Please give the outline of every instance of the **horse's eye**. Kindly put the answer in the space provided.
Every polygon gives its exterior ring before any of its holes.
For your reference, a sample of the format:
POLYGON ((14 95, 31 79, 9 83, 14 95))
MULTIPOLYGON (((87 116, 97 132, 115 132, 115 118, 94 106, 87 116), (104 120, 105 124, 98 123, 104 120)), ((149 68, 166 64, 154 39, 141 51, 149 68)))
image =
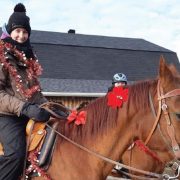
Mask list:
POLYGON ((176 113, 176 116, 179 121, 180 119, 180 113, 176 113))

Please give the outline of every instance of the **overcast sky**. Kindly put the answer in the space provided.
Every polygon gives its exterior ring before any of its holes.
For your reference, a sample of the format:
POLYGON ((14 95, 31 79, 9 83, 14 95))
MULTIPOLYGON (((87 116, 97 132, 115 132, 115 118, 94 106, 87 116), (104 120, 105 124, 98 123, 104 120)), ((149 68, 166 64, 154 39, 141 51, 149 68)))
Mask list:
POLYGON ((180 0, 20 0, 22 1, 14 0, 0 0, 1 4, 0 9, 0 26, 7 22, 9 17, 12 13, 16 3, 21 2, 26 6, 27 14, 31 20, 31 27, 35 30, 53 31, 60 32, 66 32, 70 29, 75 29, 77 34, 78 33, 82 34, 99 35, 134 38, 141 38, 166 48, 176 52, 180 60, 180 0))

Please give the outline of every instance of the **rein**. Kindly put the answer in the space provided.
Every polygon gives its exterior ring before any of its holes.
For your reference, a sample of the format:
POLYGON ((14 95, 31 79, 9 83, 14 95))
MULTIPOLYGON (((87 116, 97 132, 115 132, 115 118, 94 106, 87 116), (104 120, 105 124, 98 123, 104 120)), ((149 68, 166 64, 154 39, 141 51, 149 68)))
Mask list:
POLYGON ((106 157, 104 157, 104 156, 89 149, 73 141, 59 132, 53 128, 46 122, 47 123, 45 123, 47 127, 48 127, 54 131, 60 136, 72 144, 81 149, 91 154, 92 155, 93 155, 109 163, 120 166, 129 170, 137 172, 142 174, 152 176, 156 178, 144 178, 147 179, 157 179, 158 177, 158 179, 162 176, 159 174, 150 172, 142 170, 137 169, 129 166, 125 165, 113 160, 106 157))
POLYGON ((65 118, 61 116, 56 113, 55 111, 51 110, 51 108, 50 107, 54 105, 58 107, 64 112, 68 112, 69 111, 70 113, 71 110, 63 105, 60 104, 55 102, 48 102, 50 101, 46 102, 40 105, 41 108, 43 108, 53 115, 55 117, 59 119, 63 119, 65 118))

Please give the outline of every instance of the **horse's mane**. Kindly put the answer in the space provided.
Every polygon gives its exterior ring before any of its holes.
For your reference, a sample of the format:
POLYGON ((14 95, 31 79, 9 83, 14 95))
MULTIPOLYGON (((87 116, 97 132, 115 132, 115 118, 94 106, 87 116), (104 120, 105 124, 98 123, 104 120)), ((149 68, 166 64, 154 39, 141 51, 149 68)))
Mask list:
MULTIPOLYGON (((107 129, 116 125, 117 121, 117 117, 119 108, 112 108, 107 105, 107 96, 106 96, 95 99, 87 105, 79 110, 79 112, 83 110, 87 112, 86 122, 85 125, 77 125, 73 122, 69 124, 68 123, 62 124, 60 125, 59 130, 60 131, 67 137, 77 142, 85 138, 90 138, 95 137, 99 133, 104 133, 109 130, 107 129)), ((149 102, 148 98, 150 87, 151 89, 151 94, 153 98, 156 92, 157 80, 148 80, 146 81, 141 81, 129 86, 129 95, 127 108, 131 108, 130 107, 132 104, 135 109, 139 110, 139 109, 143 111, 149 108, 149 102)))
POLYGON ((59 130, 66 136, 72 139, 77 141, 81 140, 86 137, 86 138, 90 138, 93 136, 95 137, 98 133, 102 133, 108 130, 109 127, 111 127, 115 126, 117 118, 117 116, 118 108, 112 108, 108 106, 107 105, 107 96, 103 96, 105 97, 101 97, 94 100, 84 107, 79 110, 79 111, 83 111, 82 110, 87 112, 86 121, 85 125, 77 125, 73 122, 69 124, 68 123, 62 124, 60 124, 59 130))
POLYGON ((132 84, 134 85, 129 86, 129 91, 128 104, 128 108, 129 110, 131 103, 137 112, 140 108, 141 111, 145 111, 150 107, 149 98, 149 93, 150 93, 152 98, 154 97, 157 91, 157 80, 146 80, 144 81, 137 81, 139 82, 132 84))

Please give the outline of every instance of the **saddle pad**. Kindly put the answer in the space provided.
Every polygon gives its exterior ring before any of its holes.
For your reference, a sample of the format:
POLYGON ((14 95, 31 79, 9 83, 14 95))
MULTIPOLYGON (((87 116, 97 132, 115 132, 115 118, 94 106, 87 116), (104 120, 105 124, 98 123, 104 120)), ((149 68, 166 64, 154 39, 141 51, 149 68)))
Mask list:
POLYGON ((51 126, 53 129, 55 129, 53 130, 46 126, 46 130, 47 134, 44 141, 42 146, 40 155, 39 156, 39 166, 43 167, 44 169, 48 169, 48 167, 50 163, 52 156, 55 144, 56 134, 55 130, 57 130, 59 122, 54 122, 51 126))
POLYGON ((34 121, 33 120, 29 120, 29 121, 26 127, 27 138, 27 142, 29 139, 29 144, 28 151, 32 151, 33 150, 39 145, 40 145, 41 142, 42 144, 42 140, 43 141, 46 134, 45 125, 44 123, 38 122, 34 123, 34 121))

